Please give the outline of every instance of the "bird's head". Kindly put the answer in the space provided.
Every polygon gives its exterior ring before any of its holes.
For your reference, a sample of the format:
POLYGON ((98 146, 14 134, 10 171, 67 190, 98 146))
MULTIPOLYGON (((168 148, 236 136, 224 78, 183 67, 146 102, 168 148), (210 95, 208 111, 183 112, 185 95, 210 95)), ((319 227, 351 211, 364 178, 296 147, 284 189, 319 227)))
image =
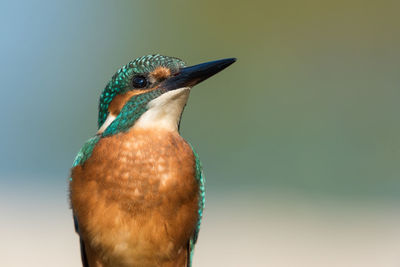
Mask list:
POLYGON ((187 101, 191 88, 195 85, 217 73, 233 63, 237 60, 233 58, 219 60, 200 64, 195 66, 187 67, 183 61, 177 58, 158 55, 148 55, 136 59, 123 67, 116 72, 100 96, 98 125, 99 125, 98 134, 104 136, 112 135, 127 130, 133 126, 138 127, 160 127, 169 130, 177 130, 183 109, 187 101))

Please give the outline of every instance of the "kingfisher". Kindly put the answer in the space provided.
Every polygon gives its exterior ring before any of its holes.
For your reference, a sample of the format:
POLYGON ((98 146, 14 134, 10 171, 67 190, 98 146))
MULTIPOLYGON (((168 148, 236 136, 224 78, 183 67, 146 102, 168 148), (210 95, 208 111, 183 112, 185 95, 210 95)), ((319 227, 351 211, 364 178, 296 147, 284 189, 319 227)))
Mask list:
POLYGON ((199 157, 191 145, 180 136, 179 129, 181 118, 192 87, 219 72, 235 62, 236 58, 218 60, 187 67, 183 61, 177 58, 157 54, 139 57, 121 68, 114 74, 100 96, 97 133, 84 144, 74 160, 70 178, 70 199, 75 228, 80 238, 81 258, 84 267, 191 267, 194 247, 198 237, 205 199, 203 172, 199 157))

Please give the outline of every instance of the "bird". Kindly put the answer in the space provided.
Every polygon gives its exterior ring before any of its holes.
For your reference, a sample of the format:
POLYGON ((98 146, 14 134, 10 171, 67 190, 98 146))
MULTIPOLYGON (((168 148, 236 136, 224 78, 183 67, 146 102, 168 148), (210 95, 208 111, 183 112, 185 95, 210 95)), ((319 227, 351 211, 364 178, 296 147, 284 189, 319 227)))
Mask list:
POLYGON ((199 156, 191 144, 184 139, 179 132, 182 115, 192 87, 214 75, 235 62, 237 58, 229 58, 188 66, 181 59, 157 54, 153 54, 137 58, 121 68, 114 74, 99 98, 98 129, 95 135, 84 143, 74 160, 69 179, 69 195, 75 229, 79 236, 82 265, 86 267, 173 267, 191 267, 194 249, 198 236, 203 213, 205 197, 205 181, 199 156))

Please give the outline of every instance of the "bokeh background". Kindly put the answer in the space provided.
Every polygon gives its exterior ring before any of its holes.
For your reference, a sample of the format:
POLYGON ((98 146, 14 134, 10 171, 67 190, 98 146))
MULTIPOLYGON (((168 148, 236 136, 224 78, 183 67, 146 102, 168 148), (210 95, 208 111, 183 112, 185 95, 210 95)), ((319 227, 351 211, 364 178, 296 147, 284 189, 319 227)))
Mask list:
POLYGON ((180 57, 190 64, 228 57, 239 58, 234 65, 194 89, 183 117, 182 135, 196 147, 202 159, 207 181, 207 197, 205 217, 194 259, 194 267, 207 266, 352 266, 400 266, 400 162, 400 104, 400 22, 398 1, 210 1, 24 1, 0 2, 1 57, 0 138, 0 266, 80 266, 78 239, 74 233, 67 195, 69 169, 80 146, 96 131, 97 109, 99 94, 114 72, 121 66, 141 55, 156 53, 180 57))

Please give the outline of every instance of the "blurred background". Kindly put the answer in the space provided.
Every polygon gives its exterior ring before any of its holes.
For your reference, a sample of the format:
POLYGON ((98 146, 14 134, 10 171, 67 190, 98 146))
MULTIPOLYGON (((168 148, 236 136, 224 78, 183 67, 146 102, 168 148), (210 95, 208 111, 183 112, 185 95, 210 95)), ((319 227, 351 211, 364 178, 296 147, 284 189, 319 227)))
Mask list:
POLYGON ((227 57, 237 57, 238 61, 228 69, 194 88, 183 117, 182 135, 196 147, 201 157, 207 181, 207 196, 205 217, 194 259, 194 267, 209 266, 352 266, 400 266, 400 162, 400 72, 400 22, 398 1, 210 1, 23 1, 0 2, 1 99, 0 164, 0 266, 80 266, 78 239, 74 232, 68 201, 68 175, 73 159, 83 143, 96 132, 98 98, 109 79, 118 68, 139 56, 154 53, 180 57, 190 65, 227 57))

